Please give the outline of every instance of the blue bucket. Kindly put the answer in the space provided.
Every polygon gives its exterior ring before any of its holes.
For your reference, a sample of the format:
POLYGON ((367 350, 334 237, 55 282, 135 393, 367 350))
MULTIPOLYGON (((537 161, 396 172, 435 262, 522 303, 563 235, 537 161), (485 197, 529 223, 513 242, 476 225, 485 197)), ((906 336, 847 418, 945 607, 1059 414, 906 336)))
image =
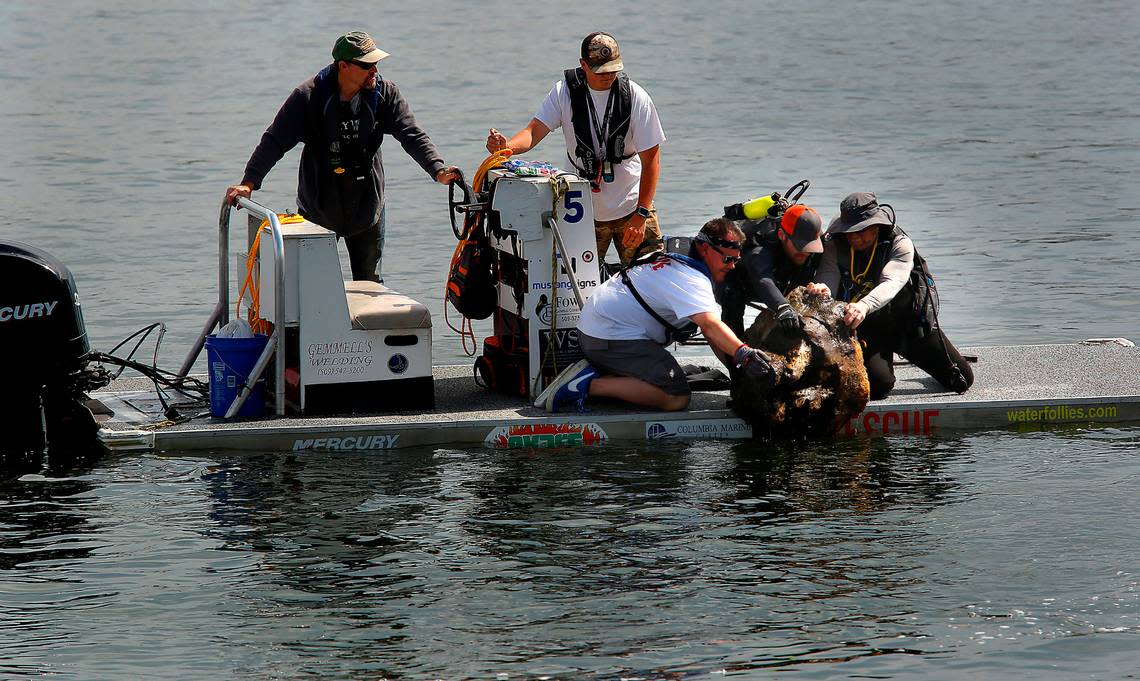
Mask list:
MULTIPOLYGON (((209 373, 210 399, 210 412, 212 416, 223 417, 238 394, 268 342, 268 336, 258 335, 247 338, 229 338, 210 335, 205 340, 209 373)), ((240 417, 257 417, 263 415, 265 403, 264 390, 264 376, 253 387, 250 395, 236 415, 240 417)))

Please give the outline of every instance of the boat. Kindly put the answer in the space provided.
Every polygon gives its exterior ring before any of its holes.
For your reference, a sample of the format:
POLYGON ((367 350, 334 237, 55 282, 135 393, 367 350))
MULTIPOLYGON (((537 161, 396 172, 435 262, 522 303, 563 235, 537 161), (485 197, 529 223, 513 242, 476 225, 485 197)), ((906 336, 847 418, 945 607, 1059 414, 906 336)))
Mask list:
MULTIPOLYGON (((718 439, 749 439, 759 435, 729 408, 727 391, 694 392, 690 410, 679 412, 645 412, 613 403, 598 402, 589 413, 550 414, 519 399, 486 391, 474 383, 471 366, 452 365, 435 367, 436 405, 431 411, 412 410, 360 416, 280 417, 233 421, 206 415, 180 423, 168 423, 156 395, 136 378, 137 385, 114 385, 92 396, 116 415, 103 422, 99 439, 112 451, 191 451, 209 449, 303 452, 307 451, 378 452, 410 447, 577 447, 619 441, 718 439)), ((992 430, 1034 430, 1057 427, 1103 427, 1140 422, 1140 349, 1126 339, 1092 339, 1071 344, 1023 345, 964 348, 962 352, 977 359, 976 381, 969 392, 960 395, 947 392, 925 373, 906 363, 898 367, 896 387, 886 399, 872 402, 839 433, 838 437, 933 436, 992 430)), ((714 362, 712 357, 688 360, 714 362)))
MULTIPOLYGON (((200 396, 162 387, 155 374, 122 378, 87 391, 105 372, 83 365, 88 359, 112 359, 103 353, 89 353, 73 282, 66 267, 34 249, 12 248, 11 259, 35 270, 19 278, 22 301, 2 308, 35 333, 5 335, 25 355, 38 351, 61 369, 40 395, 30 390, 20 413, 27 415, 26 451, 45 450, 55 435, 75 433, 76 418, 90 410, 100 446, 112 451, 181 451, 213 450, 378 452, 411 447, 580 447, 608 442, 765 437, 732 411, 728 391, 695 391, 688 411, 655 413, 616 403, 590 402, 591 411, 551 414, 530 404, 557 372, 582 357, 576 343, 576 324, 583 301, 603 279, 595 248, 588 184, 573 175, 535 176, 492 169, 487 193, 465 187, 462 200, 451 199, 453 227, 461 238, 480 220, 489 220, 490 239, 499 259, 493 335, 526 343, 526 386, 515 396, 489 391, 477 383, 471 365, 432 366, 432 317, 420 303, 378 283, 342 281, 333 233, 295 216, 283 217, 248 199, 223 204, 219 218, 218 301, 176 377, 209 387, 209 405, 200 396), (231 326, 230 221, 232 213, 245 209, 249 215, 246 288, 261 292, 248 317, 267 331, 245 352, 246 366, 237 371, 220 332, 231 326), (196 377, 191 373, 205 347, 208 374, 196 377), (455 215, 464 215, 464 230, 455 225, 455 215), (46 322, 66 322, 57 333, 46 322), (85 409, 74 408, 81 392, 85 409)), ((964 348, 977 364, 976 381, 968 394, 950 394, 917 368, 901 363, 893 392, 849 420, 838 436, 927 436, 977 430, 1100 426, 1140 422, 1140 350, 1128 339, 1092 339, 1066 344, 964 348)), ((685 360, 699 365, 718 366, 715 357, 695 355, 685 360)))

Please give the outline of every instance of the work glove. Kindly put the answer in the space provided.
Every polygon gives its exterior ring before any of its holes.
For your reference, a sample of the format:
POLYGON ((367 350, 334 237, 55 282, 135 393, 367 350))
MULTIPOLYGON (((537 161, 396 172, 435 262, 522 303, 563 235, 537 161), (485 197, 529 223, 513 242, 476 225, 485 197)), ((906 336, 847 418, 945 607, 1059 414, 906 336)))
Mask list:
POLYGON ((959 394, 963 394, 969 389, 970 385, 960 368, 953 364, 951 367, 949 383, 947 387, 959 394))
POLYGON ((753 379, 766 380, 772 378, 773 372, 771 366, 761 351, 743 344, 734 352, 734 363, 737 368, 743 371, 753 379))
POLYGON ((793 309, 788 303, 784 303, 777 308, 776 313, 776 320, 785 332, 793 332, 801 330, 804 324, 801 315, 793 309))

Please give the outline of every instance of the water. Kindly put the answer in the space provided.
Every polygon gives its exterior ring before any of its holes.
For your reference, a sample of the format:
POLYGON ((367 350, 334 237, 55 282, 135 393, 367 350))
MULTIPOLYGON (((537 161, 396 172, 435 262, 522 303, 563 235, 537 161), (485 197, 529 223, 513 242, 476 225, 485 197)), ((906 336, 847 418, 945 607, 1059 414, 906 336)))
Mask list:
POLYGON ((806 678, 1053 678, 1122 678, 1135 670, 1140 604, 1135 557, 1140 430, 1042 434, 986 434, 947 440, 905 439, 768 446, 717 442, 572 451, 409 451, 382 458, 352 455, 125 456, 74 479, 12 482, 3 487, 3 658, 0 671, 12 675, 48 672, 75 678, 455 678, 522 677, 680 678, 781 669, 806 678))
MULTIPOLYGON (((697 677, 781 671, 809 678, 1126 678, 1138 668, 1137 428, 784 446, 714 442, 666 447, 613 445, 590 451, 407 450, 382 458, 352 455, 123 455, 54 479, 4 481, 0 510, 0 675, 70 678, 236 678, 697 677)), ((381 72, 399 84, 447 160, 471 172, 482 159, 486 128, 514 131, 525 124, 586 33, 602 27, 618 35, 629 71, 655 98, 667 136, 657 202, 666 232, 691 233, 724 205, 811 179, 805 200, 830 220, 843 194, 869 188, 894 207, 941 282, 944 324, 958 345, 1065 343, 1099 335, 1139 338, 1135 284, 1140 119, 1135 92, 1140 20, 1131 2, 1023 3, 1008 7, 968 0, 910 7, 893 3, 655 3, 651 8, 607 3, 360 6, 348 13, 342 4, 133 3, 121 1, 0 5, 0 195, 5 237, 33 243, 67 263, 77 278, 93 347, 105 350, 146 323, 167 322, 160 365, 178 365, 214 303, 217 216, 222 196, 288 91, 323 65, 335 36, 360 24, 391 54, 381 72)), ((445 265, 455 243, 446 222, 446 194, 390 142, 385 145, 390 205, 385 279, 432 308, 438 362, 469 362, 441 322, 445 265)), ((297 151, 281 161, 256 199, 278 210, 293 208, 297 151)), ((561 162, 562 149, 552 137, 532 157, 561 162)))

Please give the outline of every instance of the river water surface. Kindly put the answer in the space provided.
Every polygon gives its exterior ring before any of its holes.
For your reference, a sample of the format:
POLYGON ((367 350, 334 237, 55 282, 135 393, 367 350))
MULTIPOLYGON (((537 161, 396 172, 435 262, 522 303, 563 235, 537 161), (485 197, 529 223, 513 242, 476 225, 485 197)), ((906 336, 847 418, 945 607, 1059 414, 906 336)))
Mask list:
MULTIPOLYGON (((1140 667, 1140 429, 1126 428, 789 444, 712 442, 527 451, 414 449, 385 454, 119 454, 57 478, 28 477, 0 482, 0 676, 65 678, 692 678, 786 674, 804 678, 1133 678, 1140 667)), ((488 126, 512 132, 526 123, 561 70, 574 65, 581 36, 603 28, 618 36, 629 75, 652 93, 667 135, 657 202, 666 233, 691 233, 726 205, 811 179, 805 200, 830 220, 846 192, 870 189, 892 205, 940 281, 944 325, 959 346, 1072 342, 1090 337, 1140 338, 1135 264, 1140 258, 1140 113, 1136 93, 1140 16, 1130 2, 786 3, 382 3, 66 2, 51 5, 14 0, 0 5, 0 235, 44 248, 73 269, 93 347, 105 351, 146 323, 167 323, 159 365, 176 368, 210 312, 214 300, 217 216, 224 188, 239 179, 248 154, 289 90, 325 64, 334 37, 359 26, 392 54, 380 71, 399 85, 448 161, 474 171, 488 126)), ((427 304, 435 317, 435 361, 469 362, 442 320, 443 279, 454 241, 446 221, 446 195, 390 141, 384 145, 390 207, 384 279, 427 304)), ((255 199, 278 210, 294 209, 296 150, 281 161, 255 199)), ((560 135, 529 156, 561 163, 560 135)))

